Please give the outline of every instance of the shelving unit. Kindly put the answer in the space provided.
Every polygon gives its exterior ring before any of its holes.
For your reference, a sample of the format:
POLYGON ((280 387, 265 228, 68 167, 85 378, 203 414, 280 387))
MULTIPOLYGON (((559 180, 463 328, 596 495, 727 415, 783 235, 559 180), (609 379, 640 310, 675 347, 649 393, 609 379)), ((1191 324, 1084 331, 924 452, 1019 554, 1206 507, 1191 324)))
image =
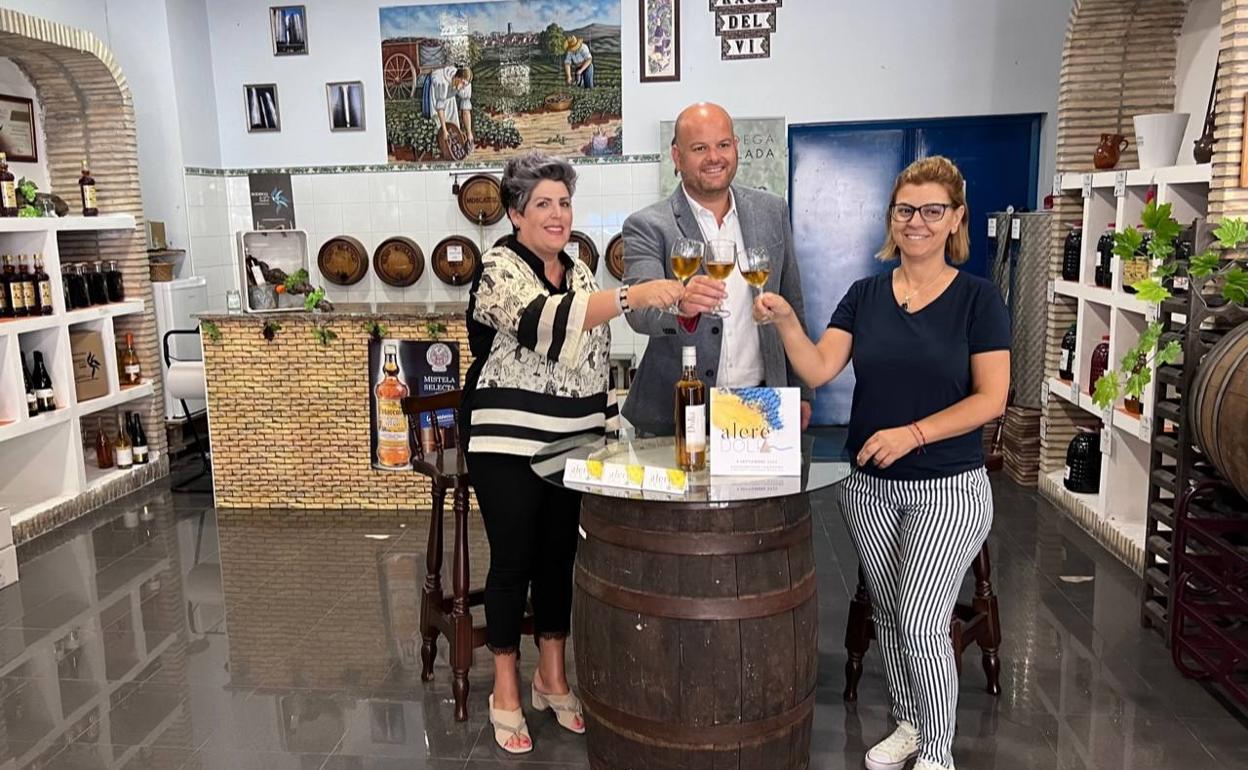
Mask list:
MULTIPOLYGON (((1075 306, 1077 333, 1073 381, 1061 381, 1053 368, 1044 382, 1044 399, 1059 399, 1103 423, 1101 480, 1097 495, 1075 495, 1063 487, 1064 468, 1050 469, 1041 475, 1040 491, 1065 509, 1121 559, 1143 575, 1148 521, 1150 463, 1158 373, 1143 393, 1141 416, 1128 413, 1121 398, 1111 409, 1099 410, 1091 399, 1091 354, 1104 335, 1109 336, 1109 366, 1116 369, 1126 351, 1135 345, 1150 322, 1160 317, 1159 310, 1124 289, 1120 261, 1115 257, 1112 264, 1112 287, 1095 286, 1096 245, 1100 236, 1113 223, 1117 232, 1137 226, 1150 189, 1155 187, 1158 203, 1172 203, 1174 217, 1183 225, 1206 214, 1211 169, 1207 164, 1163 168, 1062 175, 1057 185, 1063 195, 1082 195, 1082 249, 1078 281, 1052 280, 1052 301, 1075 306)), ((1056 354, 1045 359, 1055 364, 1056 354)))
MULTIPOLYGON (((67 312, 61 276, 62 263, 57 233, 135 229, 135 218, 126 214, 94 217, 34 218, 0 219, 0 254, 42 254, 46 271, 52 277, 53 315, 0 321, 0 504, 9 510, 9 528, 128 473, 138 473, 144 468, 101 474, 88 464, 83 440, 94 433, 83 426, 83 418, 94 418, 104 411, 152 397, 155 388, 150 380, 126 389, 119 385, 114 319, 144 313, 145 301, 133 300, 67 312), (79 403, 75 393, 70 332, 84 328, 100 333, 104 347, 103 375, 110 386, 106 395, 79 403), (41 351, 54 385, 57 410, 32 417, 27 415, 21 366, 24 357, 29 367, 32 352, 41 351)), ((0 539, 11 541, 6 530, 0 539)))

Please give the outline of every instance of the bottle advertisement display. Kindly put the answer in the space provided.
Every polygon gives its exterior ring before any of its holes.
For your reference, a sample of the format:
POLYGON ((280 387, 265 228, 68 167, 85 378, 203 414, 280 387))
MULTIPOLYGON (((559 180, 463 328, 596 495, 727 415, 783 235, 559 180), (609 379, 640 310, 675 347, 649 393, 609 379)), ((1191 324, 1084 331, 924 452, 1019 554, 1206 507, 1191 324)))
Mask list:
MULTIPOLYGON (((426 340, 419 341, 383 339, 369 343, 371 462, 374 469, 391 471, 410 470, 417 453, 402 406, 402 399, 408 396, 431 395, 460 388, 460 359, 458 343, 426 340)), ((431 415, 422 415, 418 438, 426 451, 432 451, 435 445, 435 430, 441 430, 441 437, 447 437, 454 422, 454 414, 450 409, 438 412, 436 429, 431 415)))
POLYGON ((796 388, 751 387, 747 388, 714 388, 711 392, 711 417, 710 468, 711 475, 792 476, 801 474, 800 390, 796 388))

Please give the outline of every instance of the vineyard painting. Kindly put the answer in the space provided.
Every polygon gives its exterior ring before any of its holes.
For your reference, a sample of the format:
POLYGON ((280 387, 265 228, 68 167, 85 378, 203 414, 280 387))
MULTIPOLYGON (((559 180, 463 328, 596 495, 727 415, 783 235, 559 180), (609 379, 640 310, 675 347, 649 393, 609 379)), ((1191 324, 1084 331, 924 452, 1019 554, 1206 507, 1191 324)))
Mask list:
POLYGON ((605 156, 622 154, 623 130, 621 90, 620 0, 509 0, 380 8, 381 49, 389 162, 445 162, 498 163, 535 148, 563 156, 605 156))

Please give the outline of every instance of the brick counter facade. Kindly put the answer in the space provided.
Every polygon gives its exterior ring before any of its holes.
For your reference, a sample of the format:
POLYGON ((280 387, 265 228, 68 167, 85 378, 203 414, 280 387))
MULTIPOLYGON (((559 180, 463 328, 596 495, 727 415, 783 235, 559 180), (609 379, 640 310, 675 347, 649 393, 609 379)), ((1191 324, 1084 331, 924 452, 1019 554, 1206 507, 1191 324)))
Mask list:
POLYGON ((434 315, 280 314, 205 317, 220 330, 220 340, 203 339, 217 508, 339 509, 427 509, 430 503, 429 484, 420 474, 375 471, 370 464, 370 405, 367 367, 369 336, 363 325, 371 317, 387 328, 387 340, 433 340, 427 328, 430 320, 446 324, 440 340, 459 343, 461 380, 471 362, 462 310, 434 315), (262 334, 265 321, 274 320, 283 326, 270 342, 262 334), (338 336, 324 345, 312 335, 319 324, 338 336))

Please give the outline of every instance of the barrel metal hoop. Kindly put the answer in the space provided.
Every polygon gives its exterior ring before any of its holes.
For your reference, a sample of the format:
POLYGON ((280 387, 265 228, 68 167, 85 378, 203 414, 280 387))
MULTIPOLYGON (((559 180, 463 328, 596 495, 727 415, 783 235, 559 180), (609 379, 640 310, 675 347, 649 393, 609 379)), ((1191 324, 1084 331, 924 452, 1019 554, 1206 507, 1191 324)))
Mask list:
POLYGON ((687 620, 746 620, 772 616, 795 609, 814 597, 816 592, 815 574, 813 569, 790 587, 777 591, 734 597, 689 597, 652 594, 612 585, 587 571, 579 563, 576 568, 576 586, 582 591, 609 606, 648 616, 687 620))
POLYGON ((700 532, 696 533, 672 532, 631 528, 611 523, 602 515, 588 511, 582 511, 581 526, 589 537, 630 550, 648 553, 694 556, 731 556, 770 552, 784 549, 810 540, 812 528, 809 511, 799 520, 781 527, 745 533, 700 532))
POLYGON ((778 714, 754 721, 697 727, 672 724, 633 715, 606 705, 582 688, 580 696, 588 715, 614 731, 643 742, 679 749, 699 748, 715 750, 736 751, 740 744, 757 745, 790 731, 812 714, 815 696, 814 690, 798 704, 778 714))

